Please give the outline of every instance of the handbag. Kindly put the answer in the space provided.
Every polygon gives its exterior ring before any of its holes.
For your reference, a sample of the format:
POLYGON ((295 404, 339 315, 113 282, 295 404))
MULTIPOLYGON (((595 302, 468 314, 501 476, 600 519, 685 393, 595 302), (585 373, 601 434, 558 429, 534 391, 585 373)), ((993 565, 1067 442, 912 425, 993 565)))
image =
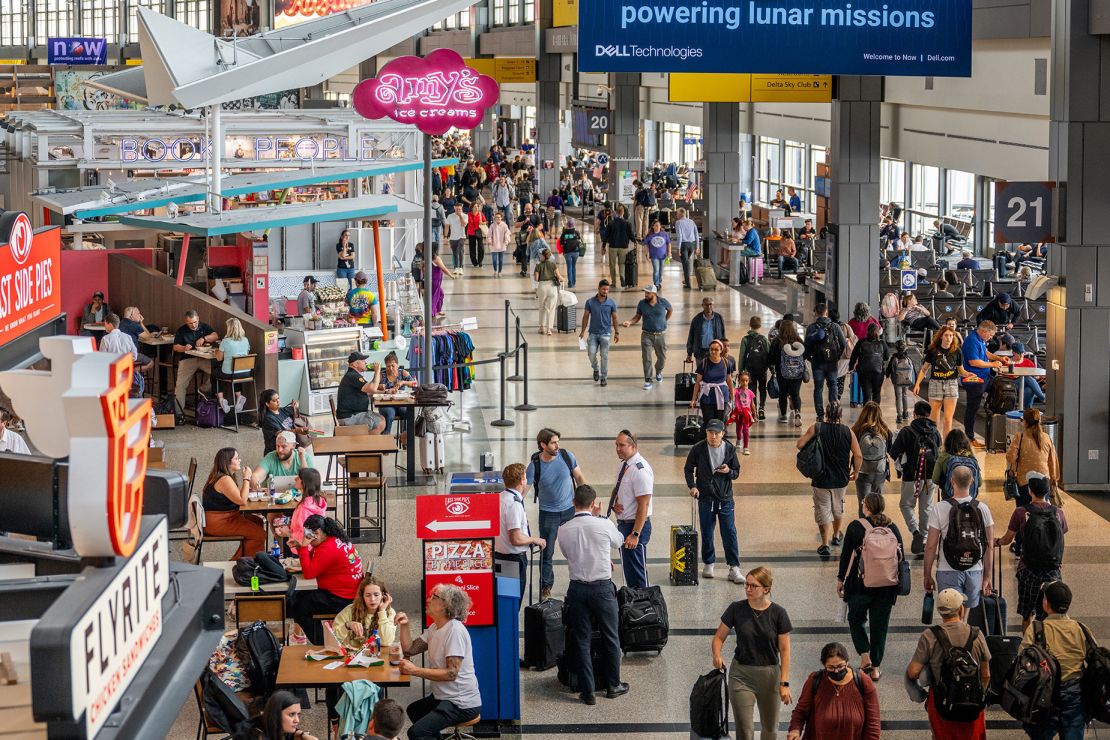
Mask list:
POLYGON ((217 403, 203 395, 198 393, 198 397, 196 402, 195 419, 196 426, 206 428, 213 428, 222 426, 224 422, 224 413, 217 403))
POLYGON ((811 370, 810 363, 806 362, 803 367, 802 381, 807 384, 812 381, 812 375, 811 370))
MULTIPOLYGON (((1020 485, 1015 470, 1007 469, 1005 481, 1003 486, 1004 496, 1006 501, 1015 500, 1020 496, 1020 485)), ((1019 436, 1018 447, 1018 456, 1015 464, 1015 468, 1019 466, 1022 449, 1023 439, 1024 434, 1019 436)))
POLYGON ((489 228, 487 224, 483 223, 479 225, 479 231, 484 240, 489 238, 489 228))
POLYGON ((772 374, 767 384, 767 394, 772 399, 778 399, 780 394, 780 390, 776 375, 772 374))

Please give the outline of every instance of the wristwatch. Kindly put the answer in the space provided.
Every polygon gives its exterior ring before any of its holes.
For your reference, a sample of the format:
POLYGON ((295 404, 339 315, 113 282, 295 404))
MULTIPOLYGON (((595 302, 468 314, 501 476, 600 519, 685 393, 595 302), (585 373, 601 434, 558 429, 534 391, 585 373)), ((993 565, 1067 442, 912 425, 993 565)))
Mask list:
POLYGON ((640 536, 640 532, 638 531, 633 531, 632 530, 631 535, 636 537, 639 538, 640 536))
POLYGON ((780 682, 780 687, 787 687, 787 689, 790 685, 791 684, 787 681, 783 682, 780 682))

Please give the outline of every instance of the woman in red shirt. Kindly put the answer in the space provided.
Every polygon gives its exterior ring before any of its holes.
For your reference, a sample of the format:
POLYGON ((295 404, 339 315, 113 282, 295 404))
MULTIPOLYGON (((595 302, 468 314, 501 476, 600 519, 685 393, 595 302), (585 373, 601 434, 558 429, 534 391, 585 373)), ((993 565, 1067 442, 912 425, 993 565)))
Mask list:
POLYGON ((869 676, 861 672, 857 677, 850 666, 847 648, 839 643, 829 643, 822 649, 821 656, 824 669, 811 674, 802 689, 790 721, 788 740, 881 740, 881 727, 877 692, 869 676))
POLYGON ((467 225, 466 230, 468 238, 470 258, 474 268, 482 268, 484 259, 484 246, 485 234, 482 229, 487 223, 481 209, 480 199, 471 205, 471 209, 467 216, 467 225))
POLYGON ((318 589, 314 591, 300 591, 292 595, 289 605, 293 618, 312 644, 323 645, 323 631, 321 623, 313 618, 313 614, 336 614, 353 601, 358 585, 364 574, 361 559, 337 520, 313 514, 304 521, 304 542, 288 539, 288 545, 300 558, 303 579, 316 579, 318 589))

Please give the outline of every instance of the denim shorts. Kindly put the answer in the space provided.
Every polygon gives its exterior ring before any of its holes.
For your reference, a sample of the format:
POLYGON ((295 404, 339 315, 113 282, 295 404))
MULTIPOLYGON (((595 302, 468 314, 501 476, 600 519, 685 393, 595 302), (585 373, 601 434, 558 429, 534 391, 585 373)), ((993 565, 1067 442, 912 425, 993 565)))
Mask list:
POLYGON ((942 380, 930 379, 928 382, 928 400, 933 401, 948 399, 956 399, 959 395, 959 384, 957 379, 942 380))
POLYGON ((349 280, 353 280, 356 272, 355 268, 336 268, 336 276, 339 278, 344 278, 349 280))

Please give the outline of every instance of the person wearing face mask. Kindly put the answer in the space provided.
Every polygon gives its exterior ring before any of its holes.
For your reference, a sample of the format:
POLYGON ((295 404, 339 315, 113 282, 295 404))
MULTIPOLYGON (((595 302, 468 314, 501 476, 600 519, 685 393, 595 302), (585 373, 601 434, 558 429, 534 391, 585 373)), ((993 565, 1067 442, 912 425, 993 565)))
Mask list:
POLYGON ((820 653, 824 670, 813 672, 805 683, 791 717, 788 740, 878 740, 881 736, 878 695, 870 677, 862 673, 857 673, 850 668, 847 647, 836 642, 825 645, 820 653))

